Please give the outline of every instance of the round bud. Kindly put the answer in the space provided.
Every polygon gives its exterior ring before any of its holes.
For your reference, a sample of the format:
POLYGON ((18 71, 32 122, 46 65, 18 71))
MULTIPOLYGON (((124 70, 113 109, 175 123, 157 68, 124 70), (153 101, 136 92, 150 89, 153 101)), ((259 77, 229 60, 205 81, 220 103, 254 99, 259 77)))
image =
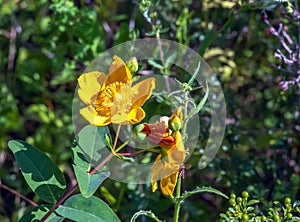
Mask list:
POLYGON ((249 197, 249 193, 247 191, 243 191, 242 193, 242 197, 246 199, 249 197))
POLYGON ((240 197, 237 198, 237 203, 240 204, 242 203, 242 198, 240 197))
POLYGON ((137 138, 142 141, 143 140, 145 139, 147 135, 143 132, 142 131, 144 128, 144 124, 138 124, 134 129, 133 131, 137 138))
POLYGON ((288 213, 287 216, 288 219, 292 219, 293 215, 292 213, 288 213))
POLYGON ((291 203, 291 199, 287 197, 287 199, 286 197, 284 201, 285 205, 290 205, 291 203))
POLYGON ((243 214, 242 219, 244 221, 249 221, 249 216, 247 214, 243 214))
POLYGON ((235 199, 230 199, 229 202, 230 205, 235 206, 236 203, 235 199))
POLYGON ((130 58, 130 59, 126 61, 126 66, 130 71, 132 73, 136 72, 138 69, 138 62, 136 58, 137 57, 134 57, 130 58))
POLYGON ((230 197, 230 199, 235 199, 236 197, 236 195, 235 194, 231 194, 230 197))
POLYGON ((280 221, 280 217, 277 213, 276 216, 275 214, 273 218, 275 222, 280 221))
POLYGON ((180 117, 176 116, 172 117, 171 117, 168 124, 170 129, 173 131, 179 131, 182 127, 182 121, 180 117))

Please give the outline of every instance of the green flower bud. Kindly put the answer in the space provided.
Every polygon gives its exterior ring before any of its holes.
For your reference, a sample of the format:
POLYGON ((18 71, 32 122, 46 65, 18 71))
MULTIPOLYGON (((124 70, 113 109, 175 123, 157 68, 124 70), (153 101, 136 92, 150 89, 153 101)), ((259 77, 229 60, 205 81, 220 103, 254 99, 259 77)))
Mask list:
POLYGON ((244 221, 249 221, 249 216, 247 214, 243 214, 242 219, 244 221))
POLYGON ((138 62, 136 58, 137 57, 134 57, 130 58, 130 59, 126 61, 126 66, 130 71, 132 73, 136 72, 138 69, 138 62))
POLYGON ((236 197, 236 195, 235 194, 231 194, 230 197, 230 199, 235 199, 236 197))
POLYGON ((249 193, 247 191, 243 191, 242 193, 242 197, 246 199, 249 197, 249 193))
POLYGON ((133 131, 134 131, 134 133, 139 140, 143 140, 145 139, 147 135, 143 132, 142 131, 144 128, 144 124, 140 124, 136 126, 133 131))
POLYGON ((229 202, 230 205, 235 206, 236 204, 236 203, 235 199, 230 199, 229 202))
POLYGON ((242 203, 242 198, 240 197, 237 198, 237 203, 240 204, 242 203))
POLYGON ((233 207, 236 212, 239 212, 240 210, 240 206, 235 204, 233 207))
POLYGON ((286 197, 284 201, 286 206, 291 204, 291 199, 287 197, 287 199, 286 197))
POLYGON ((275 214, 273 218, 275 222, 280 221, 280 217, 277 213, 276 216, 275 214))
POLYGON ((168 123, 169 127, 172 131, 179 131, 182 127, 182 121, 180 117, 176 116, 175 116, 171 118, 170 119, 168 123))
POLYGON ((292 219, 293 218, 293 214, 292 213, 288 213, 287 216, 288 219, 292 219))

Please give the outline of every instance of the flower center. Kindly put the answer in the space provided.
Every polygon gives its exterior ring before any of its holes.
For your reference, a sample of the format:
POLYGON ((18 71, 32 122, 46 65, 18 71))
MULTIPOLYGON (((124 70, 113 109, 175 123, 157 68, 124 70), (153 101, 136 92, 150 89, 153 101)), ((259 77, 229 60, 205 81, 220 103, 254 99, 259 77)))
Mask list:
POLYGON ((133 93, 130 84, 124 84, 116 94, 114 98, 113 99, 113 104, 111 112, 112 112, 112 115, 128 115, 131 109, 133 104, 132 103, 133 93))
POLYGON ((96 101, 94 105, 95 105, 96 111, 100 114, 98 115, 103 115, 107 116, 108 115, 115 116, 115 115, 119 116, 128 115, 132 105, 133 92, 129 83, 126 84, 121 82, 115 82, 105 86, 105 88, 101 90, 96 101))

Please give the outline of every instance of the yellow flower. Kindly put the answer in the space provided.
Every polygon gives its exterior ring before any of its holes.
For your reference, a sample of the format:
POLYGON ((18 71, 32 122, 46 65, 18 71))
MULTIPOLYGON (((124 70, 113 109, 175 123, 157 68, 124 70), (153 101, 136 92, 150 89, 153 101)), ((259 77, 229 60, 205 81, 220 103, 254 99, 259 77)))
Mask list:
MULTIPOLYGON (((183 145, 182 137, 179 131, 174 131, 171 136, 174 138, 175 142, 172 144, 160 147, 162 148, 161 154, 159 154, 153 164, 151 182, 152 180, 152 192, 154 192, 158 189, 158 185, 157 181, 161 176, 160 187, 161 191, 165 196, 169 196, 173 197, 174 190, 177 183, 178 176, 180 168, 180 165, 184 162, 185 154, 184 143, 183 145)), ((171 117, 177 116, 181 118, 181 112, 178 116, 179 112, 180 111, 176 110, 171 117)))
POLYGON ((109 75, 104 74, 106 73, 96 71, 82 74, 78 79, 79 88, 78 90, 78 94, 80 98, 87 106, 81 109, 80 113, 91 125, 100 126, 104 126, 111 123, 122 124, 135 124, 140 122, 145 116, 145 112, 141 107, 150 97, 155 86, 155 78, 149 78, 138 83, 132 86, 132 74, 125 64, 122 59, 117 56, 114 56, 109 71, 109 75))

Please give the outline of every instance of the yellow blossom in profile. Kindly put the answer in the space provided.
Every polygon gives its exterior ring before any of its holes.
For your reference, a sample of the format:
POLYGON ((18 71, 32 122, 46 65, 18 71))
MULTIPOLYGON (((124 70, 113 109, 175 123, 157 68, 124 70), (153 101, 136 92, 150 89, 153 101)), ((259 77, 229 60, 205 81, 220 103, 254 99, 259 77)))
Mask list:
POLYGON ((95 71, 82 74, 78 79, 79 88, 78 93, 79 97, 87 106, 81 109, 80 113, 91 125, 100 126, 104 126, 111 123, 120 124, 135 124, 140 122, 145 116, 145 112, 141 107, 150 97, 155 86, 155 78, 150 78, 146 79, 132 86, 132 74, 122 59, 117 56, 114 56, 109 71, 108 75, 102 72, 95 71))
MULTIPOLYGON (((173 197, 174 190, 176 186, 180 168, 180 165, 184 162, 185 154, 184 144, 183 143, 181 134, 178 129, 170 135, 174 138, 174 142, 172 144, 161 146, 161 154, 159 154, 153 164, 152 171, 152 179, 151 177, 152 185, 152 192, 154 192, 158 189, 158 185, 157 180, 161 178, 160 184, 160 188, 162 192, 165 196, 169 196, 173 197)), ((181 121, 182 116, 181 112, 177 109, 170 118, 170 121, 175 118, 177 122, 179 117, 181 121)), ((168 137, 164 137, 163 140, 168 137)))

